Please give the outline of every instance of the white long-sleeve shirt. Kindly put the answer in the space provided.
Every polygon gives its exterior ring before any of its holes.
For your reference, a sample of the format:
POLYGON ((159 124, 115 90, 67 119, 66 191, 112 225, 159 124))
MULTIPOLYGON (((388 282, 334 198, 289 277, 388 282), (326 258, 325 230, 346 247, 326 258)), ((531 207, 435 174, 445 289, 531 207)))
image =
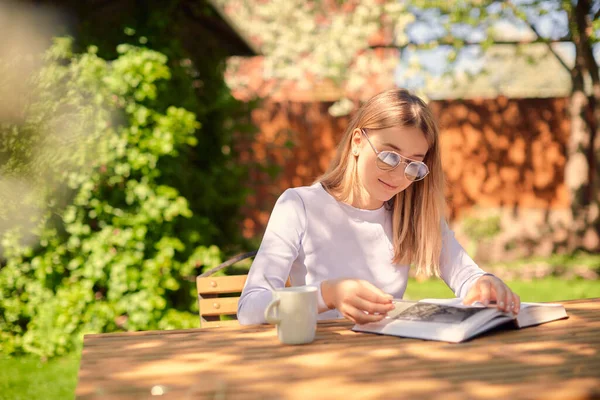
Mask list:
MULTIPOLYGON (((238 319, 241 324, 254 324, 265 323, 264 312, 272 298, 272 294, 264 278, 263 273, 275 287, 284 287, 289 275, 292 286, 312 285, 318 288, 319 319, 333 319, 342 317, 338 311, 328 309, 322 298, 319 285, 326 280, 345 278, 363 279, 397 298, 402 298, 407 285, 409 266, 393 264, 392 212, 384 207, 374 210, 359 209, 337 200, 325 190, 319 182, 311 186, 288 189, 279 198, 272 212, 260 247, 252 265, 238 305, 238 319)), ((452 231, 444 223, 442 255, 440 263, 441 277, 454 292, 457 297, 464 297, 473 283, 484 273, 467 254, 456 240, 452 231)))

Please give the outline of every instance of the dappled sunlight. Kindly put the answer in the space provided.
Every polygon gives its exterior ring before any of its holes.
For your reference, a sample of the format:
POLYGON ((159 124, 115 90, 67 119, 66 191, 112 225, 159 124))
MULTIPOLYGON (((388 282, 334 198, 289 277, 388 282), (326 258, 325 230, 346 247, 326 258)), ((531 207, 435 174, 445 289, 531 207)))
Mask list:
POLYGON ((185 362, 179 362, 175 360, 170 360, 166 361, 162 359, 160 360, 146 362, 142 367, 130 370, 119 372, 114 372, 109 375, 109 377, 119 380, 134 380, 138 382, 142 381, 155 382, 160 382, 162 377, 167 370, 170 374, 174 374, 175 378, 169 380, 175 384, 184 383, 189 383, 189 378, 185 375, 197 371, 201 371, 209 365, 202 365, 198 362, 195 367, 193 363, 185 362))
POLYGON ((344 331, 336 332, 336 334, 343 336, 351 336, 356 334, 355 332, 348 330, 349 331, 344 331))
POLYGON ((151 341, 140 343, 136 343, 126 347, 126 349, 137 349, 154 348, 160 346, 160 341, 154 340, 155 341, 151 341))
POLYGON ((535 342, 506 344, 499 348, 490 349, 489 355, 494 359, 503 358, 521 363, 540 366, 549 365, 560 365, 568 361, 568 356, 592 356, 597 354, 598 350, 598 346, 582 344, 567 343, 563 341, 537 341, 535 342))
MULTIPOLYGON (((569 304, 569 309, 578 310, 597 310, 597 306, 595 303, 587 302, 588 303, 580 302, 582 303, 577 303, 569 304)), ((574 317, 577 318, 577 316, 574 317)))
POLYGON ((488 361, 493 357, 487 352, 465 352, 463 348, 459 347, 448 347, 428 348, 427 344, 413 344, 415 345, 410 345, 405 349, 406 353, 412 356, 429 360, 442 361, 450 361, 457 360, 455 359, 460 356, 461 362, 479 362, 488 361))
POLYGON ((554 355, 542 354, 527 354, 520 357, 515 357, 514 360, 529 364, 536 365, 560 365, 565 362, 565 359, 562 357, 554 355))
MULTIPOLYGON (((600 329, 600 321, 591 321, 589 322, 585 320, 587 319, 582 318, 578 319, 582 322, 585 322, 587 326, 588 326, 591 328, 595 328, 600 329)), ((578 322, 579 322, 577 318, 573 318, 578 322)))
POLYGON ((403 380, 402 385, 402 391, 409 394, 434 393, 449 389, 451 388, 451 384, 446 381, 434 379, 413 379, 409 379, 403 380))
MULTIPOLYGON (((303 354, 301 355, 293 356, 287 359, 287 363, 299 367, 314 368, 327 367, 333 364, 340 359, 340 352, 329 352, 325 353, 303 354)), ((358 356, 357 359, 358 362, 358 356)))
POLYGON ((485 399, 492 399, 505 398, 511 394, 512 390, 510 386, 494 384, 488 384, 484 382, 467 382, 463 384, 463 387, 467 393, 474 396, 485 399))
POLYGON ((400 356, 402 353, 400 349, 389 348, 386 348, 382 349, 375 349, 369 353, 371 357, 380 358, 384 358, 400 356))
POLYGON ((332 378, 326 376, 322 376, 308 381, 299 381, 291 384, 288 388, 285 398, 292 399, 323 398, 321 399, 338 399, 348 395, 348 393, 352 393, 352 397, 359 398, 375 398, 381 395, 383 389, 377 387, 351 383, 346 382, 343 377, 336 376, 332 378))
POLYGON ((151 332, 128 335, 91 335, 86 337, 77 393, 80 399, 104 398, 98 393, 127 397, 133 393, 149 396, 152 388, 163 393, 161 398, 173 399, 226 397, 231 398, 364 398, 424 397, 433 399, 474 398, 478 399, 523 397, 527 390, 540 394, 568 393, 565 388, 578 388, 573 393, 588 393, 600 385, 598 370, 600 338, 594 325, 600 318, 595 308, 578 309, 566 303, 570 319, 521 330, 498 330, 461 344, 425 341, 353 332, 349 321, 330 321, 320 323, 316 340, 311 344, 298 346, 280 345, 273 326, 231 327, 216 329, 151 332))
POLYGON ((508 347, 515 351, 543 351, 553 349, 557 351, 566 351, 580 355, 592 355, 597 353, 600 349, 597 347, 593 347, 589 345, 570 343, 555 341, 546 341, 542 342, 518 343, 508 347))

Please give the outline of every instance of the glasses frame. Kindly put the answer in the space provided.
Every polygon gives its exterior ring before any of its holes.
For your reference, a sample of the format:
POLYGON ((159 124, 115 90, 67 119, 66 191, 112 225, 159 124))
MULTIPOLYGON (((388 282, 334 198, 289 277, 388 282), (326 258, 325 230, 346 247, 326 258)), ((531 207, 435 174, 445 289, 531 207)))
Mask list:
POLYGON ((390 169, 382 169, 377 161, 376 165, 380 170, 388 172, 394 171, 401 164, 405 164, 404 171, 403 171, 405 176, 409 181, 416 182, 423 180, 429 173, 429 169, 425 163, 421 161, 415 160, 409 158, 404 156, 397 152, 392 150, 378 151, 372 143, 369 138, 366 132, 366 128, 359 128, 361 132, 365 137, 370 146, 373 150, 376 155, 378 160, 385 163, 380 155, 390 153, 396 154, 400 160, 398 164, 390 169), (412 179, 407 175, 406 170, 410 164, 416 164, 419 166, 424 166, 426 171, 425 175, 419 179, 412 179))

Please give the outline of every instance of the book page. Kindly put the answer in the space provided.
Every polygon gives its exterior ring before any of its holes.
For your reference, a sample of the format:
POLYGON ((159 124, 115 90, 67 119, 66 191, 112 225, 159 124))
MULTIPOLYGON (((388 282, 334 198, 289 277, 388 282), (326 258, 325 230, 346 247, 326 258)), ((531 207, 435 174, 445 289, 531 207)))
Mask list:
POLYGON ((517 323, 520 328, 552 321, 564 318, 568 318, 565 308, 560 304, 529 303, 522 303, 521 309, 516 318, 517 319, 517 323))
POLYGON ((449 324, 459 324, 484 309, 477 307, 458 307, 427 303, 420 302, 411 304, 402 302, 404 303, 396 303, 396 309, 388 313, 387 318, 397 320, 404 320, 422 322, 431 322, 449 324))
POLYGON ((393 303, 395 307, 394 310, 388 312, 386 317, 388 318, 392 318, 393 319, 405 310, 418 303, 414 301, 398 300, 394 300, 393 303))
POLYGON ((562 304, 558 303, 544 303, 526 302, 521 302, 521 308, 534 307, 539 307, 537 306, 544 307, 550 307, 561 308, 565 307, 562 304))
POLYGON ((419 303, 428 303, 448 306, 460 308, 468 308, 466 309, 475 308, 486 308, 481 302, 476 302, 471 305, 467 305, 463 304, 461 298, 451 298, 449 299, 424 299, 419 301, 419 303))

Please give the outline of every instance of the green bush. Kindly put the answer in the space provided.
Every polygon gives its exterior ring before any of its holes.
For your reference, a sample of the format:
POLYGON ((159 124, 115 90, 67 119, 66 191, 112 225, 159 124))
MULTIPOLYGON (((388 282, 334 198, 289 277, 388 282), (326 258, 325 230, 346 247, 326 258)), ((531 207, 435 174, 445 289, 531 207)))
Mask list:
MULTIPOLYGON (((236 211, 245 198, 245 191, 239 183, 244 177, 245 168, 234 163, 234 153, 220 150, 233 142, 232 127, 208 135, 196 116, 211 122, 215 130, 224 119, 210 118, 211 113, 223 115, 235 108, 235 102, 222 84, 213 95, 213 103, 203 109, 195 102, 196 113, 165 103, 170 80, 184 82, 187 75, 182 70, 173 78, 165 54, 131 45, 119 45, 117 58, 111 61, 99 57, 94 46, 82 54, 73 54, 71 39, 60 38, 46 54, 44 67, 31 81, 32 94, 22 119, 0 122, 0 174, 3 191, 0 215, 4 228, 0 250, 3 259, 0 271, 0 336, 4 353, 27 352, 47 356, 64 354, 80 344, 83 333, 128 330, 184 328, 198 326, 194 276, 201 268, 213 266, 221 260, 220 244, 235 243, 236 211)), ((194 96, 181 94, 181 105, 194 96)))
POLYGON ((480 217, 472 216, 464 218, 462 222, 462 230, 469 240, 467 244, 467 252, 476 260, 480 243, 488 241, 500 234, 502 230, 501 225, 501 218, 497 215, 491 215, 480 217))

